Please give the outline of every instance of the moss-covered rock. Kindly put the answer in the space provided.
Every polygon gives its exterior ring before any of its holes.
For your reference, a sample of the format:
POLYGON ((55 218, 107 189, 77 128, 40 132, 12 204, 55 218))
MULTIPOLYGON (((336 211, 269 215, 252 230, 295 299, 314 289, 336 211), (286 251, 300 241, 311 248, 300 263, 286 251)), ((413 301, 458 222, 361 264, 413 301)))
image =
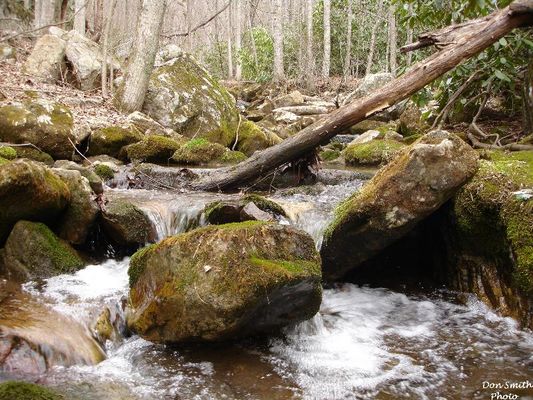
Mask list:
POLYGON ((45 224, 26 221, 19 221, 15 225, 6 242, 3 255, 3 265, 16 281, 40 278, 47 278, 66 273, 71 273, 83 267, 84 263, 75 250, 55 235, 45 224))
POLYGON ((104 181, 113 179, 115 174, 114 170, 109 166, 105 164, 101 163, 98 163, 94 168, 94 173, 100 177, 104 181))
POLYGON ((251 156, 254 152, 259 151, 272 146, 281 142, 283 140, 274 133, 267 130, 262 129, 252 121, 246 121, 242 122, 238 131, 237 150, 249 156, 251 156))
POLYGON ((228 150, 224 152, 219 161, 223 164, 227 164, 232 165, 237 164, 247 159, 247 156, 243 153, 239 151, 234 151, 228 150))
POLYGON ((23 158, 34 161, 41 162, 49 166, 54 165, 54 158, 47 153, 30 146, 22 146, 17 148, 17 158, 23 158))
POLYGON ((90 139, 90 143, 88 153, 89 156, 108 155, 116 158, 119 156, 121 149, 125 146, 135 143, 140 142, 144 137, 137 129, 131 126, 121 127, 123 126, 110 126, 105 128, 99 129, 92 133, 90 139))
POLYGON ((104 190, 102 180, 95 172, 90 169, 71 161, 65 160, 59 160, 54 163, 54 168, 61 168, 61 169, 78 171, 83 177, 87 179, 92 190, 96 194, 102 194, 104 190))
POLYGON ((333 161, 337 159, 341 156, 341 151, 336 149, 326 149, 322 151, 319 154, 320 159, 327 162, 328 161, 333 161))
POLYGON ((9 382, 0 383, 0 400, 66 400, 63 396, 52 390, 36 384, 18 381, 7 381, 9 382))
POLYGON ((237 200, 216 201, 209 204, 204 208, 204 217, 207 222, 211 224, 224 224, 238 222, 242 222, 250 220, 264 220, 272 221, 287 216, 284 208, 275 202, 257 194, 249 194, 237 200), (259 210, 268 214, 261 218, 257 218, 244 212, 244 208, 252 202, 259 210))
POLYGON ((150 242, 154 242, 157 238, 157 234, 154 226, 146 214, 136 206, 128 201, 120 200, 113 200, 108 203, 103 211, 102 219, 104 231, 119 245, 143 245, 150 242))
POLYGON ((405 145, 396 141, 390 140, 374 140, 364 143, 357 143, 348 145, 344 152, 345 162, 350 165, 377 165, 384 164, 392 160, 394 157, 405 145))
POLYGON ((54 173, 61 178, 63 182, 67 185, 71 194, 71 200, 60 219, 56 230, 61 238, 72 244, 79 245, 84 244, 90 231, 92 228, 99 214, 100 210, 95 200, 95 197, 88 180, 78 171, 74 170, 60 169, 53 169, 54 173))
POLYGON ((18 381, 7 381, 9 382, 0 383, 0 400, 65 400, 64 397, 56 392, 42 386, 30 383, 18 381))
POLYGON ((30 143, 57 159, 71 159, 73 152, 73 147, 71 143, 75 143, 76 139, 73 133, 73 118, 69 109, 62 104, 43 100, 37 100, 0 107, 0 140, 12 143, 30 143))
POLYGON ((127 323, 133 330, 146 339, 155 342, 219 341, 276 330, 288 324, 311 318, 318 310, 321 300, 321 288, 320 259, 310 236, 291 227, 258 222, 247 222, 202 228, 166 239, 160 243, 141 250, 132 257, 129 273, 130 277, 130 310, 127 323))
POLYGON ((13 147, 7 146, 0 146, 0 157, 1 157, 7 160, 12 160, 16 158, 17 158, 17 152, 13 147))
POLYGON ((405 137, 420 134, 425 134, 429 129, 429 127, 422 117, 422 114, 418 107, 413 103, 409 103, 406 108, 403 112, 400 117, 400 123, 397 131, 405 137))
POLYGON ((141 141, 125 148, 128 159, 138 161, 161 163, 168 163, 172 158, 175 153, 183 143, 182 141, 177 141, 164 136, 154 135, 146 137, 141 141))
POLYGON ((450 255, 450 284, 455 289, 474 293, 485 302, 503 314, 517 318, 526 326, 533 327, 531 300, 533 296, 533 198, 526 196, 522 196, 518 190, 533 189, 533 152, 519 152, 508 154, 500 152, 491 152, 488 160, 482 160, 479 170, 472 180, 455 195, 449 215, 450 225, 446 232, 448 251, 450 255))
POLYGON ((144 112, 162 125, 190 138, 195 137, 204 138, 211 142, 227 146, 234 142, 239 121, 239 115, 234 99, 225 88, 221 85, 189 55, 185 54, 164 64, 153 71, 143 108, 144 112))
POLYGON ((15 160, 0 166, 0 246, 5 241, 14 224, 21 219, 32 220, 44 222, 54 222, 70 201, 71 196, 68 188, 62 180, 49 169, 39 164, 24 160, 15 160))
POLYGON ((212 162, 219 161, 229 149, 217 143, 211 143, 205 139, 199 138, 197 139, 193 139, 189 141, 176 150, 172 157, 173 161, 180 164, 197 165, 206 164, 212 162))
POLYGON ((477 169, 478 154, 474 150, 458 137, 445 131, 432 131, 411 146, 403 150, 393 161, 383 168, 359 191, 340 204, 335 211, 335 218, 326 230, 322 252, 324 275, 331 279, 338 279, 410 231, 420 221, 435 211, 456 193, 467 180, 472 177, 477 169))

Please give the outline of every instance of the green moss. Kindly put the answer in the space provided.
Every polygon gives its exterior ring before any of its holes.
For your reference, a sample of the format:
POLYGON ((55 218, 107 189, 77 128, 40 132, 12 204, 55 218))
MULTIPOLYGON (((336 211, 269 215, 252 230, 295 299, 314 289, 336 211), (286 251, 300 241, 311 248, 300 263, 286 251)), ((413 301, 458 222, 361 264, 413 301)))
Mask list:
POLYGON ((88 152, 89 157, 104 154, 117 158, 121 149, 125 146, 141 141, 143 139, 143 135, 135 127, 108 126, 110 127, 103 128, 96 131, 91 134, 90 144, 88 152))
POLYGON ((146 260, 152 250, 157 245, 153 244, 145 247, 139 250, 131 257, 129 269, 128 268, 129 283, 130 287, 134 286, 143 272, 146 265, 146 260))
POLYGON ((17 152, 13 147, 7 146, 0 146, 0 157, 1 157, 8 160, 12 160, 16 158, 17 158, 17 152))
POLYGON ((63 396, 47 388, 34 384, 17 381, 7 381, 9 382, 0 383, 0 400, 60 400, 65 399, 63 396))
POLYGON ((251 156, 254 152, 262 150, 272 146, 281 142, 281 138, 269 131, 265 131, 253 122, 251 121, 243 121, 239 128, 238 134, 237 149, 248 156, 251 156))
POLYGON ((346 149, 344 153, 346 162, 347 164, 356 165, 377 165, 390 161, 399 150, 405 146, 404 144, 390 140, 373 140, 369 142, 358 144, 350 144, 346 149))
POLYGON ((420 134, 413 134, 413 135, 405 137, 402 142, 408 145, 409 145, 413 143, 419 139, 424 135, 420 134))
POLYGON ((167 162, 171 159, 173 155, 180 147, 182 143, 168 137, 157 135, 151 135, 139 142, 131 145, 126 148, 127 157, 131 160, 149 162, 167 162))
POLYGON ((360 122, 350 128, 350 133, 355 135, 359 135, 364 133, 370 130, 376 130, 384 134, 387 130, 392 129, 390 125, 384 122, 372 120, 367 119, 360 122))
POLYGON ((241 202, 245 205, 250 202, 253 202, 257 207, 263 211, 267 212, 271 212, 274 214, 284 216, 286 217, 287 215, 284 209, 280 205, 273 201, 269 200, 262 196, 255 194, 249 194, 244 196, 241 202))
POLYGON ((228 151, 225 147, 217 143, 212 143, 202 138, 195 139, 192 139, 176 150, 172 157, 175 162, 182 164, 198 165, 220 160, 223 155, 228 151))
POLYGON ((98 176, 104 180, 109 180, 114 178, 114 172, 112 168, 107 165, 103 164, 97 164, 94 169, 94 171, 98 176))
POLYGON ((5 159, 1 157, 0 158, 0 165, 3 165, 10 162, 10 160, 5 159))
POLYGON ((237 164, 247 159, 247 156, 243 153, 239 151, 231 151, 227 150, 222 156, 220 160, 222 163, 227 164, 237 164))
POLYGON ((329 149, 327 149, 320 152, 319 155, 322 161, 331 161, 335 160, 339 158, 341 154, 341 151, 337 150, 329 149))
POLYGON ((29 146, 23 146, 17 148, 17 158, 24 158, 44 163, 51 166, 54 162, 54 160, 49 154, 29 146))
POLYGON ((288 275, 296 275, 304 273, 308 273, 319 274, 321 273, 320 265, 315 262, 304 260, 287 261, 283 260, 269 260, 258 257, 250 257, 250 263, 252 264, 274 272, 280 272, 284 273, 288 275))
POLYGON ((499 172, 507 176, 516 183, 521 186, 533 186, 533 151, 522 151, 506 153, 501 151, 493 151, 489 153, 489 157, 494 163, 494 168, 499 172))

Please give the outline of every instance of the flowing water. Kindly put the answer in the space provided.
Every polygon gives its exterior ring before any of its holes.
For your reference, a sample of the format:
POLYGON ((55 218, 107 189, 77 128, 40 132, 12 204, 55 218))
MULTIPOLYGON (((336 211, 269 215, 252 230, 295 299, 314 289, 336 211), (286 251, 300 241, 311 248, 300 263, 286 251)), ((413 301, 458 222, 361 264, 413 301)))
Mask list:
MULTIPOLYGON (((488 399, 495 390, 483 389, 483 382, 502 383, 513 381, 522 382, 533 378, 533 333, 519 330, 513 320, 499 317, 474 298, 459 304, 452 293, 440 292, 410 296, 385 289, 344 284, 325 290, 320 312, 311 320, 288 328, 278 337, 251 340, 217 346, 197 346, 173 347, 153 344, 135 336, 108 342, 106 360, 95 366, 57 367, 44 377, 43 383, 62 388, 74 398, 95 399, 353 399, 488 399)), ((49 279, 44 285, 27 284, 25 288, 58 311, 86 324, 105 307, 111 308, 117 320, 122 318, 120 305, 127 294, 127 271, 129 259, 110 260, 98 265, 91 265, 73 275, 65 275, 49 279)), ((229 195, 117 189, 109 192, 109 197, 126 197, 140 206, 156 225, 159 239, 203 224, 202 209, 211 201, 234 197, 229 195)), ((309 188, 280 191, 272 198, 284 206, 292 223, 311 234, 320 247, 322 235, 335 205, 362 184, 359 180, 333 185, 319 185, 309 188)), ((533 396, 531 390, 514 393, 533 396)))

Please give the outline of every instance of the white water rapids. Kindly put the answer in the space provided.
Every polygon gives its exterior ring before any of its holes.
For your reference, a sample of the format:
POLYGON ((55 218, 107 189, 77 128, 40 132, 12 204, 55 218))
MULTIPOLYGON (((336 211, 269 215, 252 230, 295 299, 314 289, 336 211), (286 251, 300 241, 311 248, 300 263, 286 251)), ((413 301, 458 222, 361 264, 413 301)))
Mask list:
MULTIPOLYGON (((483 389, 483 382, 525 381, 533 376, 533 334, 519 329, 513 320, 498 316, 472 297, 464 304, 455 304, 451 294, 437 292, 430 296, 409 296, 384 289, 345 284, 325 291, 320 312, 311 320, 286 329, 282 336, 263 340, 252 340, 215 347, 194 347, 175 348, 152 344, 136 336, 108 346, 108 359, 95 366, 56 368, 43 381, 85 399, 266 399, 471 399, 489 399, 491 391, 483 389)), ((86 323, 105 306, 116 308, 128 291, 127 270, 129 259, 119 261, 109 260, 101 264, 89 266, 75 274, 50 278, 42 288, 27 284, 26 289, 37 293, 58 310, 86 323)), ((158 228, 159 238, 178 233, 202 222, 200 212, 207 203, 227 196, 201 193, 180 194, 146 191, 115 190, 112 196, 131 198, 147 213, 158 228)), ((321 186, 309 192, 294 190, 279 193, 273 198, 286 208, 292 223, 311 234, 319 246, 324 229, 336 204, 354 190, 354 182, 332 186, 321 186)))

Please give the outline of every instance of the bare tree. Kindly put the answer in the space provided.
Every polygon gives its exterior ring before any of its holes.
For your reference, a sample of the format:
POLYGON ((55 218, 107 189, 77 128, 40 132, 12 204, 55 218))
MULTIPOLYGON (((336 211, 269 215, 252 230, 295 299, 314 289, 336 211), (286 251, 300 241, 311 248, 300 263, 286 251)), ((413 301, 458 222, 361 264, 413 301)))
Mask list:
POLYGON ((54 23, 56 16, 56 10, 58 5, 56 0, 35 0, 34 24, 35 28, 46 26, 54 23))
POLYGON ((274 64, 273 79, 276 81, 284 80, 285 78, 284 68, 283 45, 283 25, 282 21, 283 9, 283 0, 275 0, 274 5, 275 9, 274 11, 273 28, 274 50, 274 64))
POLYGON ((233 63, 233 51, 232 38, 233 14, 231 4, 228 10, 228 23, 227 46, 228 68, 228 79, 232 80, 234 76, 233 74, 234 70, 233 63))
POLYGON ((388 37, 389 49, 389 59, 390 71, 393 76, 397 75, 396 74, 397 68, 397 35, 396 18, 395 14, 396 8, 394 4, 391 4, 389 10, 389 33, 388 37))
POLYGON ((74 4, 75 4, 74 27, 75 30, 82 35, 85 35, 86 23, 86 0, 75 0, 74 4))
POLYGON ((126 70, 123 84, 116 94, 114 100, 116 107, 125 112, 133 112, 141 109, 144 101, 155 59, 158 48, 159 38, 161 28, 166 5, 166 0, 143 0, 142 8, 137 25, 135 40, 129 64, 126 70))
POLYGON ((378 19, 372 26, 371 37, 367 62, 365 76, 371 73, 375 51, 376 39, 377 28, 379 24, 379 18, 380 20, 382 10, 381 9, 383 4, 383 0, 378 0, 376 11, 376 15, 378 19))
POLYGON ((347 23, 346 46, 346 52, 344 66, 344 75, 346 76, 350 74, 351 61, 352 29, 353 12, 352 7, 352 0, 348 0, 347 9, 347 23))
POLYGON ((241 43, 242 31, 242 0, 234 2, 235 6, 235 47, 236 59, 235 80, 241 80, 242 76, 242 64, 240 60, 241 43))
POLYGON ((325 78, 329 77, 330 70, 331 50, 331 0, 324 0, 323 4, 324 6, 324 21, 323 19, 324 27, 324 47, 323 63, 322 74, 325 78))
MULTIPOLYGON (((409 44, 413 42, 413 31, 410 24, 410 18, 409 20, 406 25, 407 25, 406 29, 407 39, 407 44, 409 44)), ((406 61, 407 66, 410 66, 412 62, 412 52, 408 52, 407 56, 406 61)), ((409 17, 411 17, 413 12, 413 10, 412 3, 409 3, 408 7, 408 11, 409 17)))
MULTIPOLYGON (((108 93, 108 87, 107 82, 108 78, 107 69, 108 64, 109 48, 110 34, 111 24, 117 1, 118 0, 111 0, 110 8, 106 18, 104 29, 102 49, 103 57, 101 72, 101 82, 102 96, 107 99, 108 93)), ((113 64, 110 69, 113 70, 113 64)))
POLYGON ((314 68, 313 45, 313 0, 309 0, 305 2, 306 12, 306 72, 310 75, 314 75, 314 68))

